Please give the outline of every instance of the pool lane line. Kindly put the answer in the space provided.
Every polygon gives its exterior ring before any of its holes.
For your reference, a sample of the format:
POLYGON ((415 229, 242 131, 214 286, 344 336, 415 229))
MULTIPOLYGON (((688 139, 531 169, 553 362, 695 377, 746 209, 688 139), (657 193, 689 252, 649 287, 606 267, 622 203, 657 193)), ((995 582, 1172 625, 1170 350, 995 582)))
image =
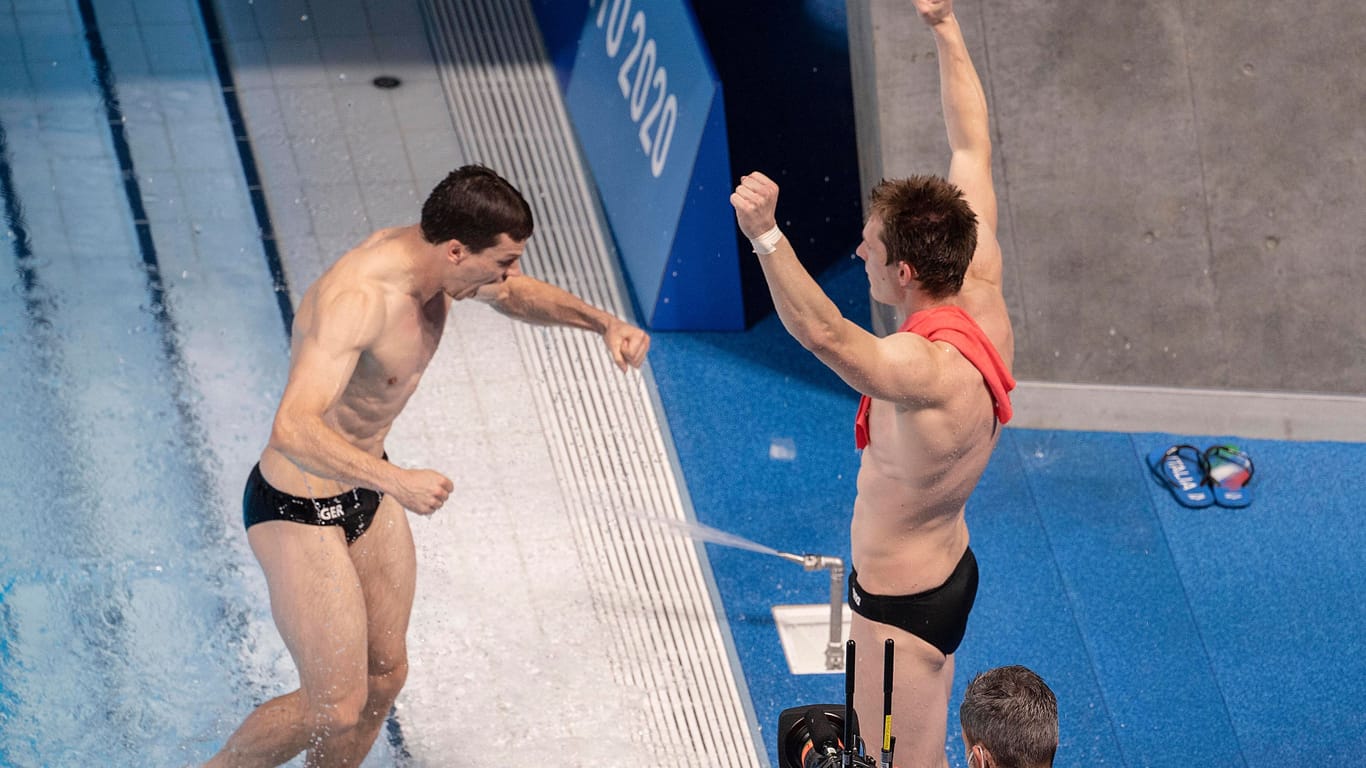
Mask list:
MULTIPOLYGON (((149 309, 159 327, 162 353, 173 372, 187 374, 175 321, 170 312, 158 256, 126 133, 124 117, 115 86, 112 67, 100 33, 92 0, 77 0, 77 4, 108 129, 123 181, 123 188, 133 220, 150 302, 149 309)), ((208 443, 203 438, 205 433, 191 405, 192 400, 186 391, 187 384, 184 375, 172 375, 170 383, 174 403, 185 431, 186 448, 197 454, 208 443)), ((186 462, 194 474, 195 492, 201 497, 207 497, 212 484, 203 469, 196 461, 186 462)))
POLYGON ((402 728, 398 719, 396 709, 391 708, 390 714, 386 721, 385 728, 387 741, 395 753, 395 762, 396 768, 406 768, 411 765, 412 757, 407 749, 402 728))
MULTIPOLYGON (((216 495, 215 484, 201 457, 210 455, 208 434, 193 405, 197 398, 192 390, 192 378, 181 345, 178 329, 169 307, 167 293, 152 232, 126 132, 123 113, 117 94, 113 69, 101 35, 92 0, 76 0, 81 23, 108 129, 123 181, 123 188, 136 231, 150 303, 149 309, 159 330, 161 350, 166 368, 170 398, 178 418, 170 428, 188 455, 183 460, 186 495, 190 498, 208 499, 216 495)), ((205 547, 210 547, 229 532, 226 526, 213 524, 214 516, 200 515, 194 530, 202 538, 205 547)), ((233 637, 232 641, 241 642, 245 639, 240 634, 233 637)))
POLYGON ((122 109, 117 97, 111 65, 98 27, 92 0, 76 0, 84 30, 84 37, 94 67, 95 83, 98 88, 111 139, 123 180, 123 189, 132 215, 139 250, 142 258, 151 305, 149 309, 161 327, 161 344, 163 353, 172 364, 179 366, 182 360, 175 324, 167 306, 165 289, 155 244, 127 138, 122 109))
POLYGON ((38 275, 33 265, 34 254, 18 193, 15 187, 9 159, 8 137, 2 120, 0 120, 0 196, 3 200, 4 217, 10 236, 27 316, 32 326, 42 327, 50 323, 46 313, 51 302, 44 297, 38 275))
POLYGON ((230 122, 235 143, 261 239, 263 249, 284 328, 286 340, 291 337, 294 315, 287 279, 280 256, 269 211, 249 135, 244 121, 235 83, 225 50, 221 28, 211 0, 197 0, 212 58, 220 86, 219 90, 230 122))
MULTIPOLYGON (((112 145, 117 159, 127 201, 134 225, 150 302, 149 309, 159 330, 161 350, 169 375, 170 398, 177 414, 176 435, 189 455, 184 459, 185 479, 190 487, 186 495, 191 498, 209 498, 216 493, 212 479, 199 458, 207 453, 207 433, 193 407, 194 398, 189 390, 191 380, 179 339, 177 326, 171 314, 156 248, 127 137, 122 109, 118 99, 112 67, 99 28, 92 0, 77 0, 76 4, 84 31, 83 37, 89 54, 112 145)), ((210 543, 223 531, 208 528, 211 516, 204 515, 197 530, 210 543)))

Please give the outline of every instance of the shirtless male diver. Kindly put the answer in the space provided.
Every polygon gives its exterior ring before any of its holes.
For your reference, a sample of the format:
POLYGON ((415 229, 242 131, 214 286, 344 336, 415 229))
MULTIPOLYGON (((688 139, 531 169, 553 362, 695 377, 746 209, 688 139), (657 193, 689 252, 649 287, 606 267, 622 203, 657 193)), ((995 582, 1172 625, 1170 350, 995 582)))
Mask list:
POLYGON ((600 333, 619 369, 642 365, 649 345, 648 334, 563 290, 520 273, 519 260, 533 227, 532 212, 520 192, 490 169, 471 164, 449 173, 424 203, 419 224, 378 231, 343 256, 305 292, 293 326, 290 372, 268 443, 247 482, 243 508, 248 540, 266 575, 273 617, 299 672, 300 688, 257 707, 207 766, 277 766, 307 749, 307 766, 359 766, 375 740, 407 676, 406 634, 414 596, 415 548, 404 509, 427 516, 441 508, 454 487, 451 480, 433 469, 406 469, 386 461, 384 441, 438 347, 452 301, 477 297, 514 319, 569 326, 600 333))
POLYGON ((844 317, 807 272, 776 225, 777 184, 759 172, 744 176, 731 197, 740 229, 754 245, 779 316, 789 333, 863 396, 856 418, 856 445, 863 449, 851 527, 851 638, 857 643, 855 708, 864 723, 881 723, 882 658, 885 639, 895 640, 894 730, 896 763, 903 768, 946 767, 946 721, 953 677, 953 654, 962 638, 977 589, 977 565, 970 546, 964 506, 983 472, 1009 416, 1013 335, 1002 292, 1002 258, 996 235, 997 210, 992 178, 986 100, 949 0, 914 0, 918 12, 933 32, 937 46, 942 101, 951 153, 947 180, 927 175, 880 182, 870 195, 870 213, 856 254, 864 260, 873 298, 896 307, 906 320, 899 331, 880 339, 844 317))

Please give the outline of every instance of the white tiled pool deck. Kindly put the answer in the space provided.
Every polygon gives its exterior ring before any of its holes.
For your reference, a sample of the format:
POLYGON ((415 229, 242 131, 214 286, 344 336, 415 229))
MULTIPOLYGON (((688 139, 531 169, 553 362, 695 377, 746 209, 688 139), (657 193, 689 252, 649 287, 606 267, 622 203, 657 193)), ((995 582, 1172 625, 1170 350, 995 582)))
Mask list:
MULTIPOLYGON (((582 765, 757 765, 763 760, 745 716, 746 703, 694 544, 627 523, 622 512, 679 518, 687 514, 645 373, 620 374, 596 339, 579 332, 521 326, 478 304, 456 305, 442 349, 388 445, 397 462, 440 468, 456 480, 456 492, 439 515, 413 521, 419 551, 420 581, 410 638, 412 672, 397 709, 407 751, 418 765, 440 765, 466 747, 469 732, 487 735, 483 747, 509 759, 582 765)), ((525 154, 545 150, 527 141, 573 145, 565 130, 551 71, 535 61, 472 67, 458 40, 429 42, 424 12, 437 28, 444 17, 454 38, 496 15, 536 41, 528 10, 520 3, 319 3, 218 1, 224 37, 294 300, 330 261, 375 228, 413 222, 427 191, 451 169, 474 160, 493 166, 520 186, 536 210, 538 226, 524 268, 622 316, 629 310, 591 208, 556 219, 557 188, 584 185, 576 160, 548 172, 525 154), (492 115, 481 79, 519 79, 522 91, 553 100, 536 115, 492 115), (378 74, 398 77, 400 87, 384 91, 371 84, 378 74), (512 137, 478 126, 496 117, 512 137), (439 67, 432 47, 448 56, 439 67)), ((481 46, 495 33, 479 29, 481 46)))
MULTIPOLYGON (((474 733, 482 764, 639 765, 761 765, 764 760, 700 546, 638 522, 638 515, 684 520, 690 515, 646 371, 616 372, 602 343, 586 333, 522 326, 475 302, 460 302, 452 311, 444 343, 387 447, 395 462, 443 470, 457 486, 445 509, 430 518, 411 518, 419 552, 419 588, 409 637, 412 673, 397 706, 398 736, 391 728, 366 765, 448 766, 468 755, 474 733)), ((427 192, 450 170, 472 160, 492 165, 524 190, 539 219, 524 268, 624 317, 629 310, 576 158, 529 161, 523 150, 563 154, 570 146, 551 71, 521 50, 507 67, 471 67, 458 43, 432 43, 427 28, 443 23, 456 39, 475 23, 522 26, 507 45, 537 44, 524 2, 419 3, 372 0, 214 0, 213 7, 260 185, 249 191, 212 57, 212 31, 197 0, 96 0, 90 4, 109 61, 130 155, 151 232, 194 376, 210 383, 198 407, 212 412, 209 423, 239 422, 240 437, 215 436, 216 487, 231 518, 243 478, 267 434, 271 399, 282 385, 286 335, 271 296, 263 242, 273 243, 293 302, 332 261, 376 228, 414 223, 427 192), (461 95, 473 78, 511 78, 538 101, 531 112, 499 117, 510 131, 489 130, 479 93, 461 95), (251 192, 263 194, 273 238, 263 239, 251 192), (400 87, 384 90, 371 83, 380 74, 399 78, 400 87), (262 361, 242 352, 266 346, 280 352, 262 361)), ((0 47, 11 158, 34 226, 79 239, 132 233, 118 189, 102 207, 89 186, 73 197, 63 181, 110 158, 90 78, 78 0, 10 0, 0 4, 0 32, 21 44, 0 47), (78 117, 92 125, 64 135, 78 117)), ((287 655, 269 623, 261 579, 238 527, 234 547, 256 607, 256 656, 242 667, 265 696, 296 685, 287 655)), ((248 713, 222 712, 228 729, 248 713)))

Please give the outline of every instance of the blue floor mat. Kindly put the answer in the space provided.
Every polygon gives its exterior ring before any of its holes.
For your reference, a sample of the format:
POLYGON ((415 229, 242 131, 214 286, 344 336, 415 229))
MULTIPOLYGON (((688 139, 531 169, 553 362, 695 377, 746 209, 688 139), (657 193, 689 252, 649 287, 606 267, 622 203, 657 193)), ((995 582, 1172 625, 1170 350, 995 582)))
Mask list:
MULTIPOLYGON (((1008 428, 968 508, 968 519, 982 575, 979 597, 960 650, 949 722, 950 765, 964 764, 955 708, 972 673, 1014 662, 1036 669, 1058 694, 1061 730, 1058 766, 1286 766, 1357 760, 1366 750, 1366 713, 1357 693, 1366 683, 1363 647, 1366 530, 1355 502, 1356 480, 1366 469, 1366 445, 1284 442, 1158 434, 1089 433, 1008 428), (1257 461, 1257 499, 1247 509, 1183 508, 1154 480, 1143 459, 1153 449, 1184 441, 1203 447, 1230 439, 1257 461)), ((857 395, 789 337, 774 316, 741 334, 656 333, 651 364, 698 521, 784 551, 848 556, 848 529, 858 464, 852 428, 857 395)), ((793 705, 844 700, 840 675, 791 675, 769 610, 776 604, 827 602, 829 577, 765 555, 708 545, 708 555, 770 758, 775 763, 777 714, 793 705)), ((867 317, 866 278, 857 266, 841 263, 821 278, 848 317, 867 317)))
MULTIPOLYGON (((1061 575, 1073 622, 1084 639, 1086 655, 1100 688, 1101 700, 1125 765, 1238 765, 1242 763, 1184 588, 1148 489, 1156 485, 1127 434, 1010 430, 1026 478, 1031 501, 1048 538, 1054 567, 1061 575)), ((989 540, 1001 534, 988 518, 991 508, 973 505, 974 538, 989 540)), ((1186 511, 1160 487, 1162 502, 1186 511)), ((1029 643, 1029 635, 1021 635, 1015 642, 1029 643)))
MULTIPOLYGON (((1226 698, 1230 721, 1250 766, 1308 765, 1359 760, 1366 751, 1366 711, 1355 692, 1366 686, 1366 606, 1366 570, 1362 563, 1366 537, 1359 504, 1354 501, 1358 478, 1366 467, 1366 444, 1300 443, 1238 439, 1238 444, 1258 462, 1257 497, 1249 507, 1192 516, 1173 503, 1156 506, 1169 540, 1172 555, 1211 660, 1211 670, 1226 698)), ((1201 445, 1222 441, 1205 437, 1201 445)))
POLYGON ((1104 699, 1081 629, 1072 617, 1072 596, 1055 561, 1049 531, 1034 502, 1026 465, 1015 430, 1007 430, 971 501, 968 516, 973 548, 981 570, 979 592, 964 641, 956 655, 955 681, 949 723, 950 754, 961 757, 963 751, 956 708, 972 675, 1007 664, 1022 664, 1036 671, 1059 695, 1062 752, 1085 757, 1087 765, 1118 765, 1119 746, 1105 707, 1096 705, 1104 699))

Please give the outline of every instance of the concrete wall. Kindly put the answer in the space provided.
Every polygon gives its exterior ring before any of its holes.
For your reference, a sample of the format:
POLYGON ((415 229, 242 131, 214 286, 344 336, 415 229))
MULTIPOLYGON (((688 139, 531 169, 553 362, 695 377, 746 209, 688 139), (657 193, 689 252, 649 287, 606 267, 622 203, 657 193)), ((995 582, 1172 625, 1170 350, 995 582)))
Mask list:
MULTIPOLYGON (((1017 332, 1017 375, 1020 379, 1093 384, 1366 394, 1366 76, 1366 3, 1340 0, 1307 6, 1232 0, 1150 0, 961 0, 956 8, 991 106, 1007 296, 1017 332)), ((864 189, 882 177, 947 170, 933 38, 905 0, 848 0, 864 189)))

